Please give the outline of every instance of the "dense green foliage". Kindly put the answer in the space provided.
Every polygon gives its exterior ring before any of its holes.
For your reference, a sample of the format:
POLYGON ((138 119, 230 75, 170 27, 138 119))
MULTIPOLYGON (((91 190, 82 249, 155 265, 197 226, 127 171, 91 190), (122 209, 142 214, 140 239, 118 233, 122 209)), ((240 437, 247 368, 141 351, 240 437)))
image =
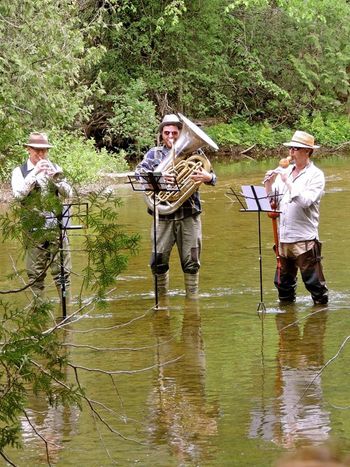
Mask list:
MULTIPOLYGON (((267 121, 274 125, 284 123, 291 126, 298 121, 302 113, 311 118, 315 112, 347 113, 349 88, 348 71, 350 52, 348 43, 350 6, 345 0, 336 2, 329 0, 317 1, 219 0, 208 2, 193 1, 143 2, 125 0, 121 2, 109 2, 109 8, 104 10, 104 21, 110 25, 101 36, 106 52, 98 68, 106 94, 103 99, 115 99, 141 78, 144 84, 144 98, 156 104, 158 113, 177 110, 196 118, 215 117, 227 122, 238 116, 252 122, 267 121)), ((101 119, 100 106, 97 118, 101 119)), ((96 118, 93 111, 91 121, 96 118)))
MULTIPOLYGON (((207 129, 207 133, 222 147, 229 147, 240 146, 247 148, 254 145, 258 148, 274 148, 280 145, 284 142, 289 141, 294 131, 285 125, 279 125, 276 129, 266 120, 262 122, 258 122, 254 124, 242 118, 236 118, 230 123, 222 123, 214 125, 207 129)), ((349 139, 350 135, 350 120, 346 115, 328 114, 323 115, 317 111, 313 116, 309 116, 304 112, 295 124, 295 129, 299 128, 309 132, 314 135, 317 143, 323 146, 336 148, 349 139)))
MULTIPOLYGON (((280 138, 268 135, 283 125, 290 128, 308 121, 309 128, 321 129, 320 116, 327 120, 348 114, 349 110, 350 4, 345 0, 214 0, 209 2, 180 0, 155 1, 124 0, 94 1, 14 0, 0 5, 0 34, 2 41, 0 56, 0 123, 2 130, 0 137, 1 175, 4 179, 18 159, 18 143, 25 140, 30 131, 46 131, 55 135, 80 132, 83 137, 94 138, 99 148, 104 147, 114 154, 126 149, 129 158, 140 156, 153 141, 158 119, 166 112, 180 111, 194 119, 213 119, 238 126, 228 138, 231 144, 247 144, 239 137, 241 125, 259 123, 256 131, 267 145, 280 138)), ((109 166, 107 153, 97 151, 89 165, 95 174, 104 165, 109 166)), ((73 166, 67 159, 66 145, 64 141, 61 148, 57 145, 57 161, 73 166)), ((92 157, 92 146, 79 140, 77 144, 83 160, 85 151, 92 157)), ((349 134, 340 130, 335 138, 336 144, 349 138, 349 134)), ((316 135, 332 144, 335 135, 326 135, 316 135)), ((119 161, 126 153, 120 152, 119 161)))
POLYGON ((112 172, 123 172, 128 170, 128 165, 124 157, 123 151, 110 155, 104 147, 97 151, 93 139, 87 139, 72 133, 64 134, 60 133, 55 140, 56 146, 50 150, 50 160, 56 162, 61 165, 64 169, 65 174, 70 181, 77 183, 81 183, 85 181, 96 181, 103 173, 112 172))

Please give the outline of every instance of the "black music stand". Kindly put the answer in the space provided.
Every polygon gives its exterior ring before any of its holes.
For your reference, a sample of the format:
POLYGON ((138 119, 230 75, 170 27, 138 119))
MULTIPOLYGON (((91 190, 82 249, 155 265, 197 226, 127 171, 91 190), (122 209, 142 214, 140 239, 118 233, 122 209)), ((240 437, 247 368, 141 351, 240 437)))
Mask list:
POLYGON ((259 252, 259 265, 260 287, 260 302, 256 311, 264 313, 266 309, 263 299, 263 276, 262 259, 261 236, 261 212, 277 212, 271 208, 270 201, 263 186, 243 185, 245 186, 241 186, 242 192, 238 193, 231 188, 230 189, 231 191, 226 195, 234 195, 242 207, 241 212, 258 212, 258 230, 259 252), (245 205, 243 202, 244 199, 245 205))
MULTIPOLYGON (((166 180, 161 172, 153 171, 131 176, 128 176, 129 182, 131 184, 134 191, 149 192, 153 192, 153 230, 154 242, 155 266, 155 272, 157 269, 157 209, 156 194, 163 192, 179 192, 180 190, 175 176, 167 176, 166 180)), ((158 286, 157 273, 154 274, 155 282, 154 280, 155 288, 155 309, 158 309, 158 286)))
POLYGON ((72 217, 76 217, 78 215, 72 215, 71 210, 72 206, 83 206, 87 209, 84 214, 79 213, 79 217, 84 217, 88 218, 88 203, 85 202, 81 203, 67 203, 63 204, 62 208, 62 212, 57 216, 57 221, 59 229, 59 244, 60 266, 60 296, 61 300, 62 316, 64 320, 67 315, 67 291, 65 275, 64 258, 63 249, 64 251, 64 239, 67 234, 67 230, 77 230, 87 228, 87 223, 84 225, 71 225, 71 221, 72 217))

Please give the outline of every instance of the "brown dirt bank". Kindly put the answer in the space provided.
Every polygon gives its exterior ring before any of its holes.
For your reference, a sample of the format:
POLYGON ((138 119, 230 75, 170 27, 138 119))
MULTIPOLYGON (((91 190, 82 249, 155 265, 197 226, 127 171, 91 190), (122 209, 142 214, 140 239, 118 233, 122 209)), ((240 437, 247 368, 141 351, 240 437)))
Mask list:
MULTIPOLYGON (((236 146, 232 147, 226 147, 222 148, 217 152, 206 151, 208 158, 212 161, 224 162, 228 161, 257 160, 255 161, 271 158, 281 158, 287 155, 286 148, 264 149, 254 146, 247 148, 236 146)), ((128 172, 126 173, 105 173, 98 182, 83 185, 79 187, 79 193, 83 196, 94 191, 98 191, 103 186, 109 187, 107 189, 114 190, 119 184, 128 182, 128 176, 134 172, 128 172)), ((320 148, 317 152, 318 157, 338 156, 341 157, 350 157, 350 143, 334 148, 320 148)), ((9 203, 12 199, 12 195, 11 188, 9 183, 2 183, 0 186, 0 203, 9 203)))
MULTIPOLYGON (((210 152, 206 151, 206 153, 211 160, 226 161, 240 161, 246 159, 257 160, 255 161, 266 159, 280 157, 280 158, 284 157, 288 154, 288 150, 283 146, 271 149, 263 149, 254 145, 248 148, 239 146, 225 147, 220 147, 219 152, 210 152)), ((329 157, 330 155, 334 155, 342 157, 350 157, 350 142, 336 147, 321 147, 316 153, 318 157, 329 157)))

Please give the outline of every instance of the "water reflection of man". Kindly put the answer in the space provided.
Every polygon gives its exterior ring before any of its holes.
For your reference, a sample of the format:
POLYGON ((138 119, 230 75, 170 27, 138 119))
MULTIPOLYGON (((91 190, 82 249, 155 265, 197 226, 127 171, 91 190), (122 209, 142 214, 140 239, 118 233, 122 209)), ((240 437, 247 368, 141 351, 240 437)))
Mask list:
MULTIPOLYGON (((63 403, 59 403, 59 398, 49 404, 47 397, 44 393, 39 391, 39 393, 28 392, 28 403, 26 409, 26 415, 20 418, 22 431, 23 443, 27 451, 29 451, 33 454, 29 460, 29 465, 57 465, 62 451, 67 446, 67 442, 77 433, 79 418, 82 410, 72 401, 63 403)), ((69 328, 64 328, 59 336, 62 340, 61 344, 68 342, 72 336, 69 328)), ((70 353, 69 347, 63 345, 59 353, 59 358, 69 357, 70 353)), ((61 381, 69 380, 69 367, 65 365, 60 368, 65 374, 61 381)))
POLYGON ((330 420, 329 413, 323 408, 323 394, 321 382, 321 375, 317 376, 324 363, 323 342, 326 328, 327 312, 323 311, 313 313, 307 318, 302 331, 297 320, 296 310, 293 308, 286 313, 276 315, 276 323, 279 334, 279 344, 277 358, 277 368, 275 384, 275 398, 269 403, 263 402, 265 407, 260 410, 254 409, 250 432, 251 437, 260 437, 273 441, 282 446, 288 448, 296 446, 298 441, 309 442, 323 442, 328 439, 330 430, 330 420))
POLYGON ((66 441, 76 434, 80 410, 77 406, 66 407, 62 406, 54 407, 48 407, 45 401, 44 397, 37 397, 31 403, 31 408, 26 411, 28 418, 21 417, 21 422, 23 441, 25 448, 32 453, 31 459, 31 465, 43 465, 47 463, 48 458, 52 465, 58 463, 61 451, 67 446, 66 441))
POLYGON ((205 391, 205 355, 201 330, 201 321, 198 304, 194 302, 187 302, 185 308, 180 339, 178 342, 171 328, 170 316, 162 313, 154 316, 154 332, 158 342, 157 349, 158 372, 154 381, 154 388, 149 398, 150 415, 149 430, 152 443, 157 445, 167 443, 178 460, 180 466, 189 463, 199 465, 209 458, 210 437, 217 435, 217 422, 218 412, 216 404, 207 402, 205 391), (182 357, 175 363, 165 364, 179 356, 182 357))

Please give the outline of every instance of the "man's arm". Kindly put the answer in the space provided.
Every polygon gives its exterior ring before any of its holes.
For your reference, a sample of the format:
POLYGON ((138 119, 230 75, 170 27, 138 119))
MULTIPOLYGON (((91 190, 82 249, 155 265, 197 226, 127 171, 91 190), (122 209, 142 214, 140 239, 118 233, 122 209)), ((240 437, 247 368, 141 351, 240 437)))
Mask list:
MULTIPOLYGON (((71 186, 65 178, 63 178, 63 179, 57 182, 53 181, 53 182, 57 189, 59 193, 62 197, 67 198, 71 197, 73 194, 73 190, 71 186)), ((60 166, 56 165, 58 171, 63 172, 60 166)))
POLYGON ((295 202, 303 208, 307 208, 316 202, 320 200, 324 193, 325 184, 325 180, 324 175, 322 171, 317 171, 312 177, 307 185, 303 190, 294 185, 291 187, 290 194, 291 200, 295 202))
POLYGON ((33 170, 24 178, 21 171, 20 167, 18 167, 13 170, 12 175, 11 181, 12 191, 15 198, 23 198, 27 196, 35 187, 37 182, 36 175, 33 170))
MULTIPOLYGON (((50 177, 43 176, 39 163, 31 171, 26 177, 23 177, 22 172, 20 167, 15 168, 12 174, 11 182, 12 190, 14 197, 20 199, 24 198, 37 186, 42 186, 46 185, 50 177)), ((57 188, 58 192, 64 197, 70 197, 72 194, 72 189, 68 182, 64 178, 64 180, 57 182, 53 182, 57 188)), ((59 171, 61 169, 58 167, 59 171)))
POLYGON ((143 160, 139 163, 135 169, 135 175, 141 175, 142 173, 153 172, 156 167, 159 163, 159 161, 156 157, 156 150, 152 147, 145 155, 143 160))

